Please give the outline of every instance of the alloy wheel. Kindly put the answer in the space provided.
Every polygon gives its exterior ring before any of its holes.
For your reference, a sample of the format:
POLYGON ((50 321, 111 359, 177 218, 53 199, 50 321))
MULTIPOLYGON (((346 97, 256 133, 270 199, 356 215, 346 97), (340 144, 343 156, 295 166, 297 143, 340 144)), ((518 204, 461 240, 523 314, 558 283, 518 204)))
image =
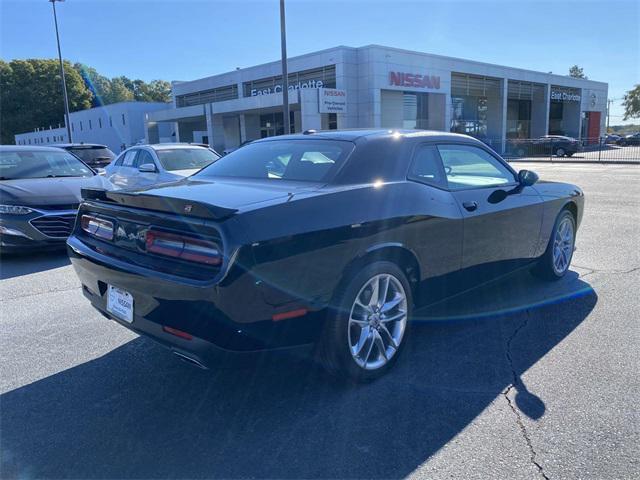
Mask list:
POLYGON ((397 352, 402 341, 407 323, 407 295, 401 282, 393 275, 384 273, 376 275, 367 281, 355 297, 350 313, 348 329, 348 340, 351 354, 355 362, 362 368, 368 370, 376 370, 386 365, 397 352))
POLYGON ((568 269, 572 254, 574 239, 574 227, 571 219, 568 215, 563 218, 558 226, 554 239, 553 250, 553 267, 556 274, 561 275, 568 269))

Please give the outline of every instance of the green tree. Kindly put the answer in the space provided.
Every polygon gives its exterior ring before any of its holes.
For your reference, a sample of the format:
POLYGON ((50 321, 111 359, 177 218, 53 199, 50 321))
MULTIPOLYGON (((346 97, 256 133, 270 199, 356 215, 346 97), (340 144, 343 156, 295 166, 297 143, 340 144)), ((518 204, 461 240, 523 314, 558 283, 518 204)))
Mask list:
POLYGON ((161 80, 153 80, 148 84, 149 92, 149 101, 160 102, 171 102, 171 83, 167 81, 161 80))
POLYGON ((633 89, 628 91, 624 96, 622 104, 625 109, 623 120, 627 120, 631 118, 640 118, 640 84, 637 84, 633 89))
POLYGON ((134 96, 131 81, 125 77, 116 77, 111 80, 111 88, 109 94, 105 99, 105 104, 109 104, 128 101, 134 101, 134 96))
POLYGON ((580 78, 585 79, 589 78, 584 74, 583 68, 582 68, 577 65, 573 65, 569 70, 569 76, 575 78, 580 78))
POLYGON ((111 80, 105 76, 101 75, 93 68, 80 63, 74 64, 74 68, 81 76, 87 87, 93 93, 92 107, 97 107, 106 104, 111 94, 111 80))
MULTIPOLYGON (((25 60, 14 60, 8 63, 0 60, 0 141, 4 144, 14 144, 14 134, 32 131, 36 127, 56 127, 64 124, 64 107, 59 64, 57 60, 48 59, 29 59, 25 60)), ((70 62, 65 61, 64 65, 70 111, 74 111, 90 108, 93 95, 86 85, 79 73, 75 70, 70 62)))

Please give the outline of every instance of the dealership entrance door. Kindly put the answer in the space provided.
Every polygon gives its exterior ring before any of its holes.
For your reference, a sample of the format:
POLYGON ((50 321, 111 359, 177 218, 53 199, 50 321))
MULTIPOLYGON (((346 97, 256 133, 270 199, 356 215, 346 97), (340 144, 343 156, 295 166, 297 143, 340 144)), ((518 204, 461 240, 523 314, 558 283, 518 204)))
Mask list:
POLYGON ((582 138, 587 140, 587 144, 594 144, 599 142, 600 140, 601 116, 601 112, 597 111, 589 111, 585 113, 585 118, 582 127, 582 138))

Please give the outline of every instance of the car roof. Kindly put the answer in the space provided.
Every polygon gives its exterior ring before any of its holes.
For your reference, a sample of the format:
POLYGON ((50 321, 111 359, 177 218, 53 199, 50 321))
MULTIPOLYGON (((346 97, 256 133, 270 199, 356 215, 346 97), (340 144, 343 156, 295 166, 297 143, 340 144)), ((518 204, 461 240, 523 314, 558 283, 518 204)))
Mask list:
POLYGON ((155 150, 172 149, 177 149, 175 148, 182 149, 194 148, 201 149, 208 149, 207 147, 200 145, 191 144, 187 143, 162 143, 158 144, 140 145, 136 147, 140 147, 144 146, 152 148, 155 150))
POLYGON ((61 151, 61 148, 54 146, 42 146, 20 145, 0 145, 0 151, 61 151))
POLYGON ((108 148, 107 146, 102 144, 84 143, 68 143, 64 144, 56 144, 55 146, 62 148, 108 148))
POLYGON ((287 139, 314 138, 318 138, 334 140, 356 141, 362 139, 403 138, 424 138, 437 141, 468 140, 478 140, 466 135, 441 131, 421 130, 399 129, 347 129, 343 130, 311 130, 301 133, 267 138, 253 141, 254 143, 268 141, 287 139))

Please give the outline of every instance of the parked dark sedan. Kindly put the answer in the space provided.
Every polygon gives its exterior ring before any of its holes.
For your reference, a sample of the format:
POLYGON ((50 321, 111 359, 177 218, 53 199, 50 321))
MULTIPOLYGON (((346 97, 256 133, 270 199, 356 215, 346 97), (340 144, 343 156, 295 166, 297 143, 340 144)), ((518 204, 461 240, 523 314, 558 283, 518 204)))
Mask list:
POLYGON ((67 150, 75 155, 88 165, 94 169, 107 167, 115 157, 115 155, 107 146, 99 144, 74 143, 70 144, 60 144, 55 146, 67 150))
POLYGON ((510 152, 516 156, 521 157, 527 155, 554 155, 560 157, 566 156, 569 157, 578 152, 580 148, 580 143, 577 139, 570 137, 558 135, 546 135, 541 137, 533 139, 514 139, 509 141, 508 146, 510 152))
POLYGON ((62 149, 51 147, 19 146, 0 146, 0 251, 5 252, 52 247, 64 247, 66 239, 71 232, 81 198, 80 193, 82 187, 108 187, 107 182, 74 156, 62 149))
POLYGON ((640 145, 640 132, 632 134, 623 137, 619 140, 618 144, 622 146, 636 146, 640 145))
POLYGON ((583 195, 578 186, 538 181, 535 173, 524 170, 518 173, 484 144, 468 136, 420 131, 376 131, 312 132, 259 140, 230 153, 193 176, 173 183, 132 191, 85 190, 74 232, 68 241, 68 251, 87 298, 104 315, 167 346, 180 357, 203 367, 214 362, 216 348, 246 352, 315 342, 317 354, 329 371, 357 380, 369 380, 390 369, 405 344, 414 303, 439 298, 521 265, 531 265, 538 276, 557 280, 568 271, 583 210, 583 195))

